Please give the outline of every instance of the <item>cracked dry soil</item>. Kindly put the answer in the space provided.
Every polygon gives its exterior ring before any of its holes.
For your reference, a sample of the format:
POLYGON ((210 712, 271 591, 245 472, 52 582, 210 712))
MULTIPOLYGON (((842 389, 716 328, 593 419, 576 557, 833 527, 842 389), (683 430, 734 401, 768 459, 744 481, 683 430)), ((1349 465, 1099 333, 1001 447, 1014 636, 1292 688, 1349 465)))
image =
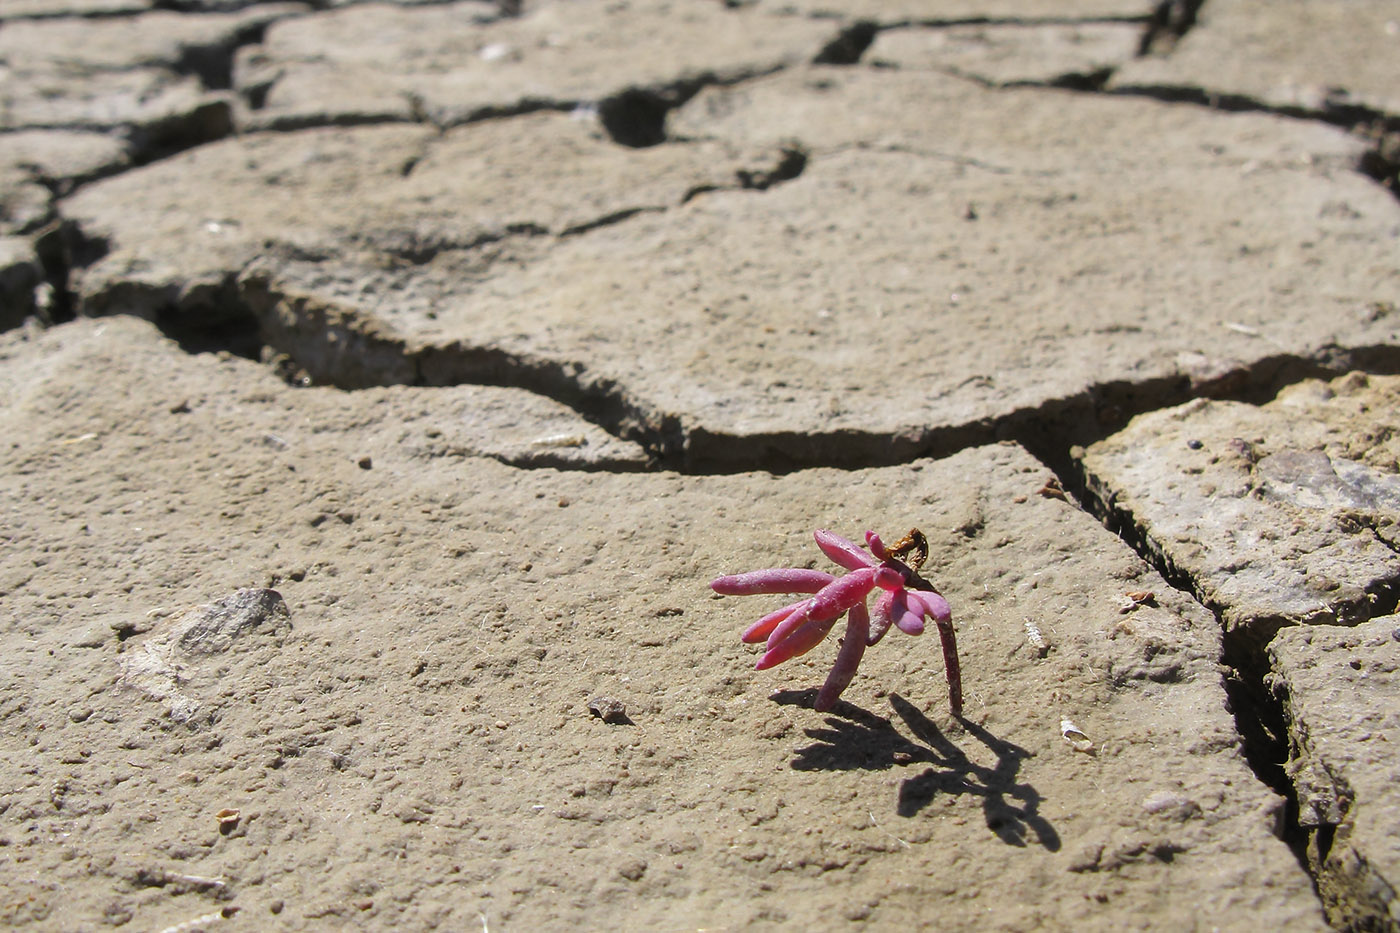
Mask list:
POLYGON ((1125 0, 542 0, 414 4, 0 0, 0 723, 0 925, 47 930, 560 929, 1399 929, 1400 591, 1400 201, 1396 197, 1400 15, 1385 1, 1125 0), (966 716, 951 717, 937 640, 892 634, 871 651, 835 712, 811 710, 835 645, 759 674, 738 636, 762 601, 714 598, 709 578, 760 566, 816 564, 811 529, 896 536, 913 525, 929 535, 927 573, 952 603, 963 658, 966 716))

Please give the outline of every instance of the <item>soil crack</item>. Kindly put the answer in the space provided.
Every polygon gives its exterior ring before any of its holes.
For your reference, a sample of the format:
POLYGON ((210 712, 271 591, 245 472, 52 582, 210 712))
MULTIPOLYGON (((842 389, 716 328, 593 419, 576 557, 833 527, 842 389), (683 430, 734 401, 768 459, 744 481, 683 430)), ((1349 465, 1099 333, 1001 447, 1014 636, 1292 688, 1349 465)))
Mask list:
POLYGON ((644 148, 661 144, 671 138, 665 128, 668 114, 708 87, 732 87, 750 81, 770 76, 784 70, 787 65, 775 65, 738 69, 728 73, 708 72, 688 76, 663 84, 627 88, 602 98, 595 103, 580 102, 575 106, 590 106, 595 108, 602 128, 615 143, 631 148, 644 148))
MULTIPOLYGON (((1354 169, 1384 187, 1393 196, 1400 199, 1400 116, 1350 99, 1344 91, 1333 91, 1316 106, 1271 103, 1246 94, 1216 91, 1205 86, 1162 84, 1125 84, 1109 87, 1118 67, 1104 66, 1081 72, 1069 71, 1046 79, 997 81, 951 65, 942 65, 931 70, 993 90, 1036 88, 1149 99, 1169 103, 1187 104, 1232 113, 1252 113, 1335 126, 1368 142, 1369 146, 1358 158, 1354 169)), ((1011 19, 984 18, 920 21, 880 24, 878 30, 912 27, 943 28, 970 25, 1006 26, 1107 24, 1133 22, 1145 24, 1137 55, 1141 56, 1169 54, 1176 44, 1194 27, 1205 0, 1162 0, 1147 17, 1073 19, 1069 18, 1011 19)))
POLYGON ((1138 53, 1139 57, 1154 54, 1167 54, 1195 26, 1200 9, 1206 0, 1161 0, 1154 9, 1148 20, 1146 28, 1140 42, 1138 53))
MULTIPOLYGON (((195 316, 171 302, 155 316, 158 326, 189 350, 227 349, 251 357, 282 354, 296 382, 330 385, 349 390, 384 385, 444 386, 474 384, 519 387, 562 403, 611 435, 640 444, 651 455, 654 468, 689 474, 728 474, 760 470, 780 474, 813 468, 864 469, 948 456, 967 448, 1013 439, 1052 468, 1068 489, 1086 503, 1098 499, 1078 471, 1070 451, 1109 436, 1137 415, 1204 397, 1263 403, 1285 386, 1310 378, 1332 378, 1354 370, 1376 373, 1400 373, 1400 348, 1390 346, 1328 347, 1311 356, 1272 356, 1201 383, 1184 374, 1098 384, 1077 393, 992 418, 899 432, 838 429, 827 431, 777 431, 738 435, 691 423, 636 396, 622 381, 593 372, 584 361, 556 359, 461 341, 415 345, 359 310, 307 295, 283 293, 265 273, 243 273, 197 295, 211 313, 195 316)), ((1179 584, 1183 580, 1143 538, 1129 541, 1179 584)), ((1130 536, 1130 524, 1105 505, 1099 514, 1119 535, 1130 536)), ((1375 594, 1379 605, 1395 606, 1394 592, 1375 594)), ((618 222, 625 218, 613 216, 599 222, 618 222)))
POLYGON ((1171 103, 1183 103, 1228 112, 1262 114, 1309 122, 1319 122, 1337 127, 1368 141, 1370 146, 1358 159, 1354 169, 1376 182, 1394 197, 1400 200, 1400 117, 1339 97, 1329 97, 1317 108, 1269 103, 1247 95, 1215 92, 1202 87, 1167 85, 1124 85, 1105 90, 1101 87, 1075 88, 1070 85, 1047 85, 1119 96, 1135 96, 1171 103))
MULTIPOLYGON (((1310 878, 1330 923, 1344 930, 1391 929, 1386 898, 1375 893, 1386 881, 1364 864, 1351 864, 1343 871, 1327 860, 1334 836, 1346 815, 1320 820, 1313 803, 1304 799, 1307 776, 1297 773, 1299 761, 1332 790, 1330 799, 1348 803, 1353 797, 1343 778, 1327 769, 1318 756, 1298 747, 1301 726, 1292 709, 1287 685, 1271 657, 1270 644, 1281 629, 1301 623, 1295 618, 1257 616, 1234 626, 1226 625, 1225 606, 1208 597, 1192 573, 1174 563, 1167 548, 1075 462, 1070 446, 1055 444, 1052 437, 1041 437, 1032 451, 1054 470, 1064 488, 1176 589, 1190 596, 1213 614, 1223 633, 1221 662, 1227 698, 1246 761, 1259 780, 1286 802, 1277 832, 1310 878)), ((1282 368, 1271 378, 1261 378, 1252 386, 1239 385, 1229 398, 1259 404, 1270 399, 1286 386, 1308 378, 1325 378, 1367 361, 1393 374, 1396 356, 1373 347, 1360 349, 1352 356, 1332 349, 1312 363, 1330 367, 1314 376, 1292 365, 1282 368)), ((1397 611, 1397 581, 1390 577, 1367 587, 1365 594, 1301 624, 1350 627, 1397 611)), ((1379 542, 1395 550, 1372 523, 1361 521, 1379 542)))

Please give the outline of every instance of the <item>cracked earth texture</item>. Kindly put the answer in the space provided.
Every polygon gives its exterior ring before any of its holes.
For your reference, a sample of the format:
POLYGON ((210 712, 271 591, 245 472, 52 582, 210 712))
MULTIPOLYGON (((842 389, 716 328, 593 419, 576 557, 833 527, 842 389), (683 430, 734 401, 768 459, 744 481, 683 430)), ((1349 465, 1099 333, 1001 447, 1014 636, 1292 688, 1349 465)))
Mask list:
POLYGON ((247 0, 0 0, 0 926, 49 930, 1400 929, 1400 615, 1400 68, 1400 8, 1381 0, 688 0, 254 3, 247 0), (709 593, 711 577, 765 566, 818 565, 811 530, 897 537, 912 526, 929 536, 928 575, 952 604, 964 669, 965 716, 951 716, 937 637, 886 636, 829 715, 811 709, 836 645, 762 673, 738 637, 758 605, 709 593))

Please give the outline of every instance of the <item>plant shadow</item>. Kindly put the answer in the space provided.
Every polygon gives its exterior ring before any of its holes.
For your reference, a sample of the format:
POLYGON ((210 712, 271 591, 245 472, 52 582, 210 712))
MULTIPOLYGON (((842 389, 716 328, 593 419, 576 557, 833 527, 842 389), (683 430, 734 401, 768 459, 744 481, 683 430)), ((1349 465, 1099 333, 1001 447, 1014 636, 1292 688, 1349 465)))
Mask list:
MULTIPOLYGON (((1060 850, 1061 841, 1054 827, 1039 813, 1042 797, 1032 784, 1017 779, 1022 762, 1032 754, 965 718, 957 717, 962 728, 994 754, 997 762, 989 767, 975 763, 912 703, 893 693, 889 701, 916 741, 907 738, 887 719, 843 701, 826 720, 826 727, 804 730, 817 743, 796 750, 792 767, 797 770, 887 770, 895 766, 926 762, 933 766, 901 783, 897 813, 911 818, 942 794, 980 796, 986 825, 1005 844, 1023 847, 1033 842, 1052 852, 1060 850)), ((816 691, 781 691, 772 697, 777 704, 811 706, 816 691)))

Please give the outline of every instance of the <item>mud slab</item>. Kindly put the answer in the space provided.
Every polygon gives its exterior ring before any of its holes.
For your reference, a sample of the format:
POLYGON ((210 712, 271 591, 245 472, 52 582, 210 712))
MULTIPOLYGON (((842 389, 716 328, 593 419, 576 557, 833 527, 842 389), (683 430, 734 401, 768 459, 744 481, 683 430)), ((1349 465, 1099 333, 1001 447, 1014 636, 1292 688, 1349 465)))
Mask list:
POLYGON ((1204 400, 1139 417, 1125 430, 1090 448, 1082 458, 1091 485, 1106 508, 1126 524, 1217 611, 1230 629, 1248 629, 1265 640, 1284 624, 1355 623, 1393 604, 1400 587, 1397 523, 1400 519, 1400 479, 1397 475, 1397 397, 1400 379, 1355 374, 1327 383, 1311 380, 1292 386, 1266 405, 1204 400))
POLYGON ((1350 168, 1363 146, 1339 131, 1265 116, 1228 116, 1152 102, 1021 90, 997 92, 946 76, 814 68, 700 94, 673 116, 678 142, 638 150, 605 143, 562 116, 532 116, 455 129, 440 138, 414 125, 243 136, 90 186, 64 202, 64 211, 108 247, 76 287, 94 313, 180 314, 192 322, 242 317, 321 380, 345 385, 476 380, 483 352, 538 368, 577 369, 576 392, 609 397, 656 452, 688 464, 866 462, 873 445, 887 461, 990 437, 984 425, 1089 394, 1092 385, 1115 381, 1207 384, 1286 355, 1306 358, 1392 339, 1400 275, 1391 261, 1400 207, 1350 168), (382 371, 356 358, 347 371, 315 337, 325 319, 342 320, 385 351, 382 371), (578 155, 526 163, 506 158, 457 174, 478 153, 515 147, 578 155), (1195 270, 1189 281, 1154 271, 1138 258, 1166 249, 1195 270), (529 201, 482 194, 530 189, 529 201), (1091 137, 1068 129, 1086 122, 1105 128, 1091 137), (324 196, 336 187, 356 192, 344 203, 324 196))
POLYGON ((346 929, 1392 929, 1397 881, 1388 652, 1398 599, 1400 114, 1387 81, 1393 19, 1381 3, 1091 0, 536 0, 268 3, 239 0, 0 0, 0 671, 0 926, 49 930, 346 929), (953 606, 966 704, 954 716, 940 638, 891 632, 872 648, 832 712, 813 710, 845 630, 769 671, 738 634, 786 598, 718 598, 706 584, 718 575, 771 566, 826 567, 812 530, 901 537, 912 525, 928 535, 926 573, 953 606))
POLYGON ((1013 444, 875 471, 697 477, 508 467, 491 458, 447 456, 381 435, 386 391, 430 405, 436 389, 360 392, 286 387, 253 362, 186 355, 147 324, 124 317, 7 342, 1 371, 18 402, 5 412, 7 501, 43 505, 8 514, 3 583, 12 659, 31 673, 7 686, 9 922, 84 924, 125 919, 155 929, 229 906, 273 930, 323 922, 388 925, 602 926, 624 915, 628 926, 867 922, 916 925, 933 902, 954 927, 985 923, 990 905, 1003 929, 1170 917, 1183 901, 1240 930, 1264 917, 1292 929, 1321 928, 1309 881, 1275 832, 1283 805, 1246 768, 1223 697, 1216 621, 1069 501, 1035 494, 1048 472, 1013 444), (871 654, 834 714, 813 714, 809 704, 835 646, 763 673, 736 635, 770 600, 713 598, 704 583, 717 573, 813 561, 812 526, 858 534, 864 523, 895 530, 916 523, 930 536, 930 572, 956 608, 967 688, 966 720, 951 717, 938 646, 893 631, 871 654), (186 647, 206 605, 247 586, 275 588, 290 614, 223 628, 211 647, 186 647), (607 724, 586 707, 599 694, 624 703, 629 723, 607 724), (1144 589, 1156 600, 1123 614, 1123 593, 1144 589), (84 570, 62 582, 44 571, 55 561, 84 570), (1003 897, 1007 876, 1019 878, 1016 901, 1003 897))
POLYGON ((1205 93, 1233 97, 1280 109, 1299 109, 1317 112, 1359 107, 1390 114, 1400 111, 1400 97, 1390 63, 1400 49, 1400 20, 1393 6, 1380 0, 1295 4, 1282 17, 1270 17, 1271 6, 1258 0, 1212 0, 1203 5, 1194 28, 1166 55, 1150 56, 1124 66, 1114 77, 1114 86, 1126 89, 1196 89, 1205 93))
POLYGON ((1396 700, 1396 646, 1400 641, 1400 619, 1392 615, 1350 628, 1299 628, 1280 633, 1268 652, 1276 670, 1271 683, 1288 711, 1290 755, 1288 766, 1297 787, 1301 822, 1309 831, 1308 854, 1330 917, 1337 924, 1370 922, 1369 917, 1399 917, 1394 884, 1400 876, 1400 850, 1397 846, 1395 760, 1392 749, 1400 722, 1400 707, 1396 700))

